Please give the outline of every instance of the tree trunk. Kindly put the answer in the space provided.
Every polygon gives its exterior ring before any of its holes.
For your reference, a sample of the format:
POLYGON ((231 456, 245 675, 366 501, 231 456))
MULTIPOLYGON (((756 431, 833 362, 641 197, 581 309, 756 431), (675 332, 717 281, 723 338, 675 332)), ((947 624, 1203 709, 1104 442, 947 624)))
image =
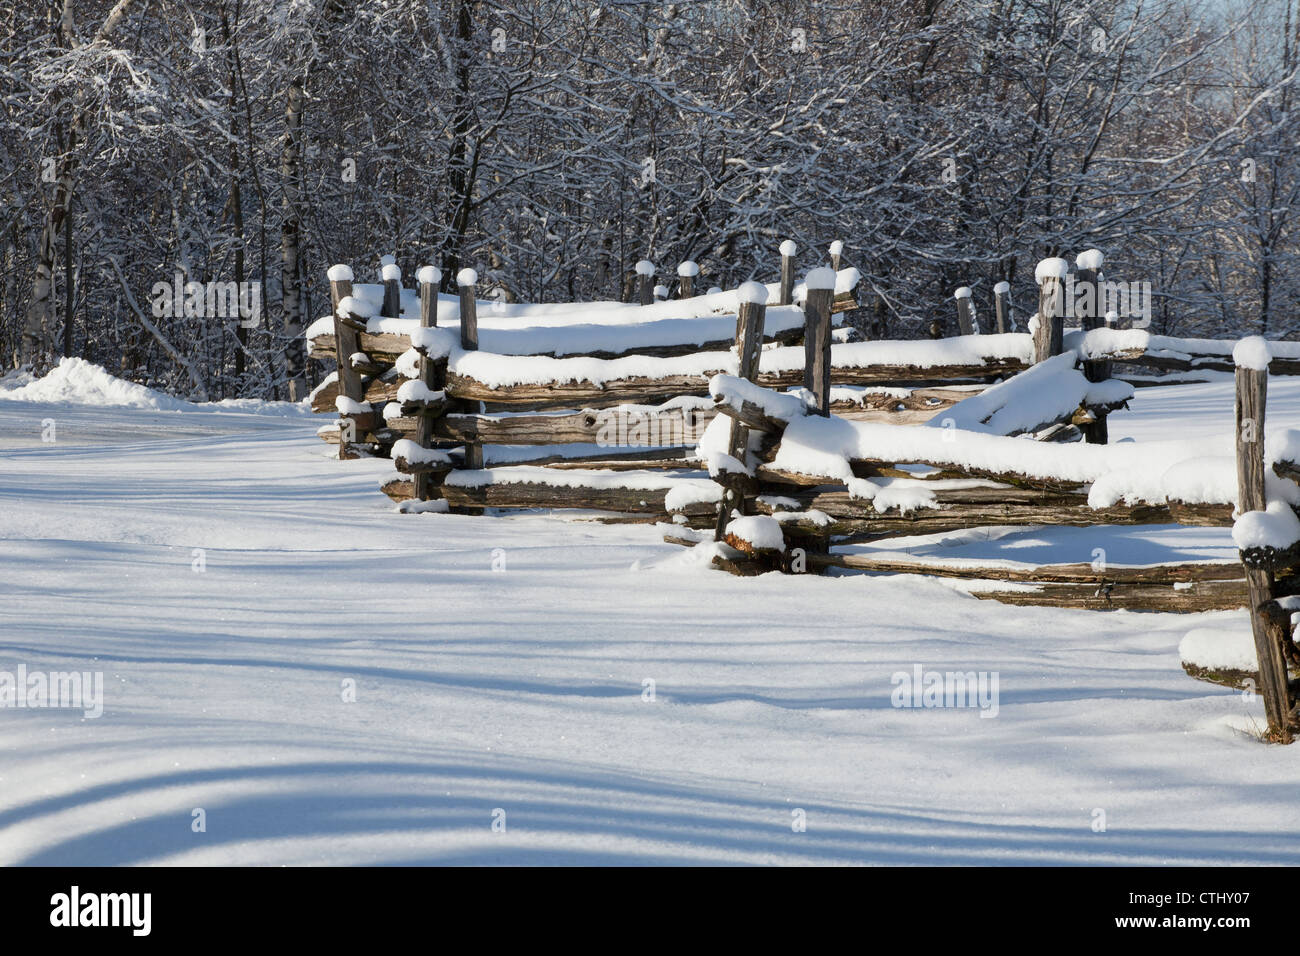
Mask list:
POLYGON ((57 237, 64 222, 75 175, 71 158, 66 152, 58 164, 59 170, 54 197, 45 215, 38 245, 35 275, 32 288, 32 297, 27 310, 22 336, 20 359, 22 364, 30 366, 35 374, 40 374, 49 366, 53 343, 53 330, 55 322, 53 275, 55 265, 57 237))
MULTIPOLYGON (((58 160, 54 196, 45 214, 39 239, 31 299, 25 317, 20 350, 20 362, 32 366, 34 371, 43 371, 48 365, 52 353, 55 312, 53 293, 53 274, 56 260, 58 234, 64 223, 75 186, 79 167, 78 146, 87 139, 85 132, 90 119, 85 99, 79 96, 72 106, 67 143, 58 160)), ((135 0, 117 0, 89 43, 108 42, 135 0)), ((73 41, 69 11, 66 7, 59 28, 69 46, 73 41)))
POLYGON ((285 344, 286 377, 288 381, 288 397, 291 402, 300 401, 307 393, 304 377, 304 353, 300 277, 302 119, 304 103, 302 80, 296 79, 289 84, 286 96, 285 131, 281 160, 284 217, 281 238, 281 298, 285 344))

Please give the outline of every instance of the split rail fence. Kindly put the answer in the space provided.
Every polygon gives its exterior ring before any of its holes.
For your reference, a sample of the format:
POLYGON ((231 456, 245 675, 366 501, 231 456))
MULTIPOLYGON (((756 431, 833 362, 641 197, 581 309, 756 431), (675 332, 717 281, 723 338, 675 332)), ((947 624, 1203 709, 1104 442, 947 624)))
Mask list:
MULTIPOLYGON (((1268 374, 1300 374, 1300 348, 1277 342, 1263 362, 1236 362, 1230 341, 1169 339, 1084 316, 1080 329, 1066 333, 1060 313, 1064 268, 1040 276, 1040 302, 1028 333, 975 334, 969 302, 958 296, 959 325, 973 333, 932 341, 855 341, 835 316, 857 306, 857 270, 816 268, 796 285, 791 254, 782 263, 781 282, 695 296, 690 263, 679 270, 683 299, 657 303, 650 263, 639 264, 641 307, 611 306, 611 324, 566 322, 563 309, 496 318, 483 329, 472 269, 458 274, 456 301, 438 296, 439 271, 420 268, 417 290, 403 290, 397 265, 385 263, 382 288, 355 286, 349 267, 330 269, 334 316, 309 331, 312 356, 336 358, 338 371, 312 393, 313 408, 341 415, 321 436, 337 442, 341 459, 366 454, 391 457, 399 474, 382 487, 405 511, 577 508, 603 520, 668 521, 666 540, 702 549, 711 564, 740 574, 816 572, 834 568, 966 578, 983 582, 975 596, 1015 604, 1186 611, 1247 607, 1251 614, 1271 735, 1288 740, 1297 719, 1286 664, 1297 661, 1288 604, 1300 595, 1300 432, 1293 453, 1264 458, 1263 423, 1268 374), (856 545, 903 537, 994 526, 1153 525, 1246 526, 1239 561, 1195 561, 1134 567, 1084 563, 1016 567, 933 561, 856 545), (1163 369, 1235 371, 1237 386, 1235 473, 1225 477, 1214 449, 1108 442, 1107 416, 1131 399, 1134 386, 1111 376, 1119 363, 1163 369), (1165 473, 1163 454, 1188 465, 1165 473), (456 328, 439 326, 444 311, 455 314, 456 328)), ((1080 268, 1074 285, 1096 280, 1095 271, 1080 268)))

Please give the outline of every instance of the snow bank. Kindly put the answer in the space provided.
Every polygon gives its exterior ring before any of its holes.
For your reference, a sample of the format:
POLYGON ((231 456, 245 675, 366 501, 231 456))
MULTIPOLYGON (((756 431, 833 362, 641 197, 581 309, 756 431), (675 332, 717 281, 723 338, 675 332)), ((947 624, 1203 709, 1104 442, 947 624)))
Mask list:
POLYGON ((0 400, 70 404, 92 406, 115 406, 159 410, 191 410, 200 406, 115 377, 99 366, 76 357, 64 357, 47 375, 10 389, 0 389, 0 400))

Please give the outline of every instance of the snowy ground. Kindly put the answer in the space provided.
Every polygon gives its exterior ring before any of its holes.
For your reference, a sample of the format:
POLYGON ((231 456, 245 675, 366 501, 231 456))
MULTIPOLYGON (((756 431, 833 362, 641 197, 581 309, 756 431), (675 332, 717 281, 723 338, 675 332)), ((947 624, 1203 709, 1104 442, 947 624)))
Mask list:
MULTIPOLYGON (((398 516, 377 489, 388 463, 337 463, 313 434, 320 421, 290 408, 172 410, 7 400, 0 398, 0 670, 103 670, 104 716, 88 720, 78 711, 0 709, 0 864, 609 863, 1300 863, 1300 749, 1260 745, 1249 730, 1263 723, 1260 703, 1185 677, 1176 650, 1185 632, 1241 613, 1182 616, 1015 608, 973 599, 954 582, 898 576, 738 578, 692 566, 651 527, 571 523, 548 517, 398 516), (1001 705, 993 720, 972 709, 894 709, 892 674, 923 668, 998 673, 1001 705), (57 441, 40 441, 46 419, 54 419, 57 441), (206 811, 206 833, 192 830, 195 809, 206 811), (342 700, 347 680, 356 681, 356 702, 342 700)), ((1134 413, 1112 417, 1112 437, 1177 437, 1230 427, 1230 383, 1139 390, 1134 413)), ((1075 530, 1015 535, 1050 560, 1087 560, 1088 535, 1075 530)), ((1269 424, 1300 426, 1300 380, 1274 380, 1269 424)), ((1228 536, 1194 530, 1196 548, 1223 549, 1228 536)), ((970 556, 998 557, 988 542, 970 556)))

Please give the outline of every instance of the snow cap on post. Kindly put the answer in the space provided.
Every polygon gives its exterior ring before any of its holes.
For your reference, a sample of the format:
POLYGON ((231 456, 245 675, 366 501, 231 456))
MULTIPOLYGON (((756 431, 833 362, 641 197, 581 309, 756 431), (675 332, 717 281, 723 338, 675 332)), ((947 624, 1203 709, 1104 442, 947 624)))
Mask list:
POLYGON ((677 274, 681 277, 693 277, 698 275, 700 271, 698 264, 692 260, 685 260, 678 265, 677 270, 677 274))
POLYGON ((402 274, 399 266, 394 263, 384 264, 381 270, 382 277, 384 282, 393 281, 400 281, 402 274))
POLYGON ((328 271, 328 279, 332 282, 353 281, 354 277, 353 271, 350 266, 343 264, 335 264, 330 267, 328 271))
POLYGON ((737 290, 737 299, 741 303, 766 304, 768 297, 768 291, 765 285, 752 280, 741 284, 737 290))
POLYGON ((836 276, 835 271, 827 267, 820 267, 810 270, 807 274, 805 280, 805 286, 807 290, 822 289, 834 289, 836 284, 836 276))
POLYGON ((994 287, 995 294, 1004 294, 1010 291, 1010 283, 1006 281, 999 281, 994 287))
POLYGON ((707 291, 706 295, 712 295, 722 293, 723 291, 721 287, 716 285, 711 287, 707 291))
POLYGON ((641 276, 652 276, 655 272, 655 267, 654 263, 647 259, 642 259, 636 263, 635 268, 636 273, 641 276))
POLYGON ((841 240, 836 240, 830 243, 828 252, 832 256, 838 256, 842 254, 844 246, 844 242, 841 240))
POLYGON ((1041 260, 1038 264, 1035 271, 1036 282, 1040 285, 1048 278, 1056 278, 1063 279, 1068 275, 1069 265, 1065 259, 1057 257, 1051 257, 1041 260))
POLYGON ((477 273, 473 268, 467 267, 460 270, 457 274, 456 278, 458 286, 471 286, 475 285, 478 279, 477 273))
POLYGON ((1104 256, 1102 252, 1096 248, 1092 248, 1081 253, 1076 257, 1076 268, 1080 270, 1096 271, 1100 271, 1104 260, 1104 256))
POLYGON ((954 299, 960 300, 961 299, 970 299, 972 294, 970 287, 963 286, 955 290, 954 295, 954 299))
POLYGON ((1260 336, 1250 336, 1240 340, 1233 349, 1233 357, 1234 363, 1237 367, 1263 371, 1267 371, 1272 357, 1268 341, 1260 336))
POLYGON ((670 291, 666 285, 661 284, 655 286, 653 290, 653 296, 658 299, 667 299, 670 291))
POLYGON ((429 285, 436 284, 441 281, 442 276, 441 270, 434 266, 430 265, 425 265, 420 268, 417 273, 417 283, 429 285))
POLYGON ((1112 325, 1119 320, 1119 316, 1118 312, 1114 310, 1110 310, 1104 315, 1104 320, 1107 325, 1112 325))
POLYGON ((781 242, 779 249, 781 256, 786 257, 793 257, 797 254, 798 246, 793 240, 788 239, 781 242))

